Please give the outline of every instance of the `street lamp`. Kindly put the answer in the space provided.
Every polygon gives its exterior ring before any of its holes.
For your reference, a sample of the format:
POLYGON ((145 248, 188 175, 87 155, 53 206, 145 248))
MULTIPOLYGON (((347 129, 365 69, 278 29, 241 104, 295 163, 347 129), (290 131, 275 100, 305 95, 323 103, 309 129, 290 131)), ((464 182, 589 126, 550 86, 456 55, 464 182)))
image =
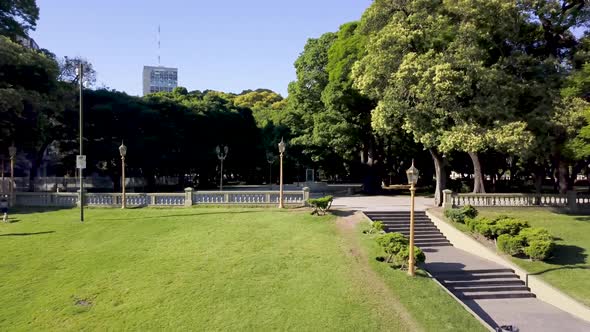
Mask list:
POLYGON ((269 178, 270 190, 272 190, 272 165, 274 162, 274 155, 270 152, 268 152, 267 155, 267 161, 269 165, 269 178))
POLYGON ((10 202, 11 206, 13 206, 15 201, 14 200, 14 185, 15 187, 14 178, 14 166, 16 154, 17 150, 13 143, 9 148, 10 164, 10 173, 11 178, 9 190, 10 190, 10 202))
POLYGON ((415 269, 414 246, 414 206, 415 186, 418 180, 419 175, 419 171, 414 166, 414 162, 412 159, 412 164, 410 168, 406 171, 409 185, 410 184, 411 199, 410 222, 410 227, 409 260, 409 264, 408 273, 411 277, 415 275, 415 269))
POLYGON ((217 156, 221 163, 221 167, 220 174, 221 174, 220 179, 220 191, 222 191, 223 185, 223 162, 227 157, 229 148, 227 147, 229 146, 223 146, 223 149, 219 144, 216 148, 216 150, 217 156))
POLYGON ((83 65, 81 61, 76 71, 78 77, 79 89, 79 156, 77 160, 77 167, 79 170, 80 192, 80 221, 83 222, 84 220, 84 191, 83 170, 85 166, 83 163, 85 159, 83 152, 83 65))
POLYGON ((127 148, 122 141, 121 147, 120 145, 119 150, 122 162, 122 178, 121 182, 122 192, 122 209, 126 209, 126 193, 125 189, 126 185, 125 176, 125 157, 127 152, 127 148))
POLYGON ((279 204, 279 208, 284 208, 283 195, 283 155, 285 151, 285 148, 286 144, 284 142, 283 137, 278 145, 279 150, 280 154, 280 183, 279 204))

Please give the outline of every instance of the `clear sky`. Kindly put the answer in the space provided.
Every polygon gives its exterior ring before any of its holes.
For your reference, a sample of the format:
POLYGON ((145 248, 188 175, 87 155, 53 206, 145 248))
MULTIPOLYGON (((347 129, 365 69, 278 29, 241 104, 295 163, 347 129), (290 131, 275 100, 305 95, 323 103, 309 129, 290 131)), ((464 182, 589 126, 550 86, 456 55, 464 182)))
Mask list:
POLYGON ((179 68, 179 85, 191 90, 211 89, 232 92, 240 92, 245 89, 270 88, 286 96, 288 83, 295 79, 294 62, 308 38, 318 37, 327 31, 336 31, 341 24, 359 19, 365 9, 371 4, 372 0, 192 0, 36 0, 41 12, 37 28, 31 35, 42 48, 48 49, 58 56, 81 56, 87 58, 94 66, 97 73, 97 84, 135 95, 141 95, 141 77, 143 65, 157 65, 157 26, 161 25, 161 65, 179 68))

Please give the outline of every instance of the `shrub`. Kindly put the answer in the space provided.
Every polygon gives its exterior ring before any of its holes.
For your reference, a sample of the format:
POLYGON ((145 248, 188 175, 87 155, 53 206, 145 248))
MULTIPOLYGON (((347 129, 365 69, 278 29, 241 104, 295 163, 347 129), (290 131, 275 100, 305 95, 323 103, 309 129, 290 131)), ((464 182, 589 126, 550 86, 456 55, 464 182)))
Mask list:
POLYGON ((520 236, 513 236, 509 234, 501 234, 497 239, 497 246, 499 250, 507 254, 512 255, 516 255, 523 252, 523 248, 525 244, 524 239, 520 236))
POLYGON ((517 219, 509 218, 499 219, 495 218, 495 223, 492 227, 493 235, 496 237, 506 234, 514 236, 518 234, 523 229, 529 227, 528 223, 524 221, 517 219))
POLYGON ((476 232, 476 228, 478 224, 481 217, 479 218, 467 218, 465 219, 465 223, 470 231, 472 232, 476 232))
POLYGON ((328 211, 331 206, 333 200, 333 196, 325 196, 320 198, 314 199, 308 199, 308 203, 315 209, 312 211, 312 215, 315 214, 320 215, 320 212, 323 216, 328 211))
POLYGON ((385 253, 389 255, 386 261, 389 263, 393 257, 405 247, 408 247, 409 241, 403 234, 392 232, 394 233, 389 233, 379 236, 376 240, 379 245, 384 249, 385 253))
POLYGON ((521 230, 519 234, 528 243, 535 241, 551 241, 554 239, 553 238, 547 229, 540 227, 532 227, 530 228, 526 228, 521 230))
POLYGON ((460 210, 464 216, 464 217, 469 218, 473 218, 477 217, 478 213, 478 211, 471 205, 464 205, 460 210))
POLYGON ((369 231, 369 234, 381 233, 383 231, 384 227, 384 226, 383 222, 379 221, 374 221, 371 225, 371 227, 369 231))
POLYGON ((554 242, 550 240, 534 240, 529 242, 527 247, 524 248, 524 252, 530 259, 534 261, 539 260, 544 260, 550 256, 554 248, 554 242))
MULTIPOLYGON (((407 267, 409 259, 409 246, 404 246, 395 256, 395 264, 403 268, 407 267)), ((415 246, 414 247, 414 254, 415 264, 423 263, 425 260, 425 255, 423 251, 419 248, 415 246)))
POLYGON ((495 224, 495 221, 487 218, 478 218, 477 224, 473 227, 475 227, 475 231, 480 234, 487 238, 493 238, 494 233, 492 228, 495 224))
POLYGON ((445 217, 449 219, 454 222, 463 223, 465 222, 465 216, 462 211, 461 209, 446 209, 444 212, 445 217))
POLYGON ((472 206, 470 205, 466 205, 459 209, 447 209, 444 211, 444 215, 453 222, 464 223, 467 218, 474 218, 478 215, 478 211, 472 206))

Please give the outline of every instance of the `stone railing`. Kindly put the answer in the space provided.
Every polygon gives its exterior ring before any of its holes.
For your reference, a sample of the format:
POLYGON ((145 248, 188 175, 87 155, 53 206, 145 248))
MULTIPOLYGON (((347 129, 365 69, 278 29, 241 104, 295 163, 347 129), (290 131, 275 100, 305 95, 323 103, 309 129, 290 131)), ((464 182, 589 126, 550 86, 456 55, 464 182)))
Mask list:
MULTIPOLYGON (((191 188, 187 188, 184 193, 126 193, 126 205, 130 207, 161 206, 167 207, 201 205, 267 205, 271 206, 279 205, 279 191, 195 191, 191 188)), ((20 206, 73 207, 79 205, 79 193, 27 193, 17 192, 14 196, 14 205, 20 206)), ((84 195, 85 206, 104 207, 120 207, 122 203, 122 193, 88 193, 84 195)), ((301 191, 283 191, 283 203, 288 206, 304 206, 309 197, 309 189, 305 188, 301 191)))
POLYGON ((459 207, 467 205, 471 205, 475 207, 490 207, 494 206, 501 207, 551 207, 566 208, 573 211, 590 208, 590 194, 584 193, 578 193, 574 191, 568 191, 566 195, 560 194, 531 194, 511 193, 475 194, 471 193, 465 194, 458 194, 448 190, 443 190, 443 208, 459 207))

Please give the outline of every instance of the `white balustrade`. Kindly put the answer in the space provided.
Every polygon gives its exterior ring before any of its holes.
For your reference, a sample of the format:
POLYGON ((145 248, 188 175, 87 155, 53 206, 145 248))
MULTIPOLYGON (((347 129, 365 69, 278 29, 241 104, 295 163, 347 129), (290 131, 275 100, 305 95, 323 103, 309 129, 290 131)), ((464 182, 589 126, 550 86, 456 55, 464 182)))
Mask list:
MULTIPOLYGON (((208 205, 275 205, 279 203, 279 191, 193 191, 189 187, 184 193, 126 193, 126 200, 127 206, 175 206, 208 205)), ((72 207, 77 205, 79 197, 77 193, 29 193, 17 192, 15 196, 15 203, 19 206, 41 206, 72 207)), ((85 205, 99 207, 116 207, 121 205, 123 196, 119 193, 86 193, 85 198, 85 205)), ((304 206, 310 192, 305 191, 284 191, 284 204, 294 206, 304 206)))

